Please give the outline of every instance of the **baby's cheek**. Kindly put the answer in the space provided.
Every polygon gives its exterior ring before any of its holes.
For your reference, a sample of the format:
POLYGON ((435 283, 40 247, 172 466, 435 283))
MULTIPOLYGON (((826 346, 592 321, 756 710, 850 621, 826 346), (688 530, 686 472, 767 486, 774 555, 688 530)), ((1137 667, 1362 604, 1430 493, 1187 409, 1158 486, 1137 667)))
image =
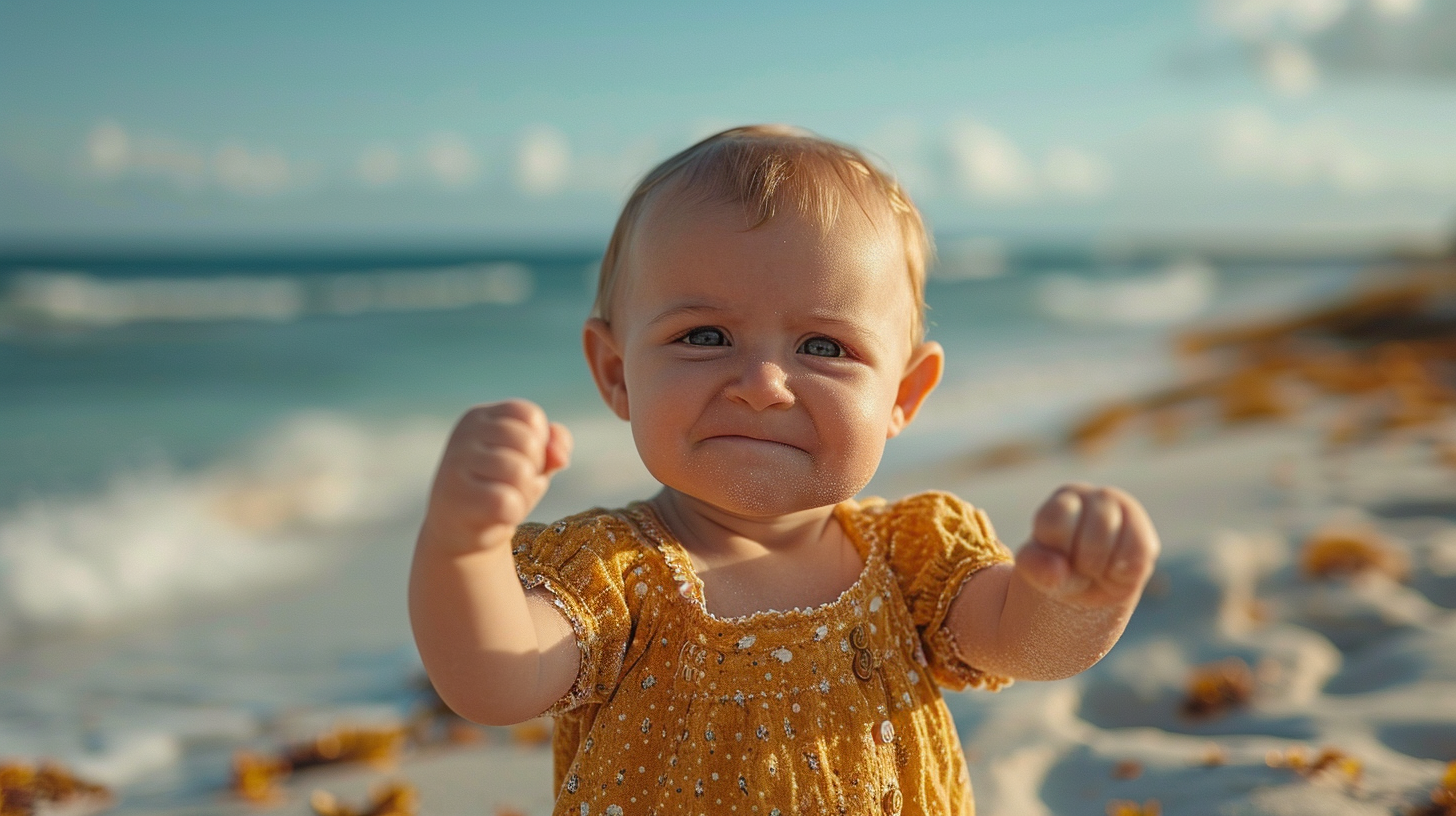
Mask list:
POLYGON ((673 459, 680 454, 679 450, 681 438, 669 412, 655 411, 644 406, 644 411, 634 411, 631 424, 632 435, 642 461, 651 469, 673 459))
POLYGON ((831 412, 822 430, 834 438, 828 441, 832 448, 839 450, 846 477, 867 482, 874 473, 883 454, 891 408, 882 400, 866 394, 839 401, 831 412))
POLYGON ((845 422, 853 427, 855 436, 872 440, 875 447, 882 448, 885 441, 894 407, 895 390, 881 388, 879 389, 866 389, 853 398, 844 402, 842 413, 845 422))

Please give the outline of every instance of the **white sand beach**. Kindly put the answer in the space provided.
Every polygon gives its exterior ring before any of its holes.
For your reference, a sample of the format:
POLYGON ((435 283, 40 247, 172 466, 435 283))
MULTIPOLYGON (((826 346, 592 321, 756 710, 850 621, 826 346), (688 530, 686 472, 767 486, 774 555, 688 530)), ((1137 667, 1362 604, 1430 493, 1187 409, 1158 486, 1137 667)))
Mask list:
MULTIPOLYGON (((1001 693, 969 692, 948 695, 971 767, 978 811, 985 816, 1116 813, 1117 802, 1153 803, 1165 814, 1389 814, 1424 805, 1456 749, 1456 503, 1452 472, 1398 443, 1355 451, 1339 463, 1319 457, 1320 435, 1296 422, 1208 434, 1201 439, 1160 448, 1132 437, 1098 459, 1061 456, 1007 470, 957 475, 957 463, 881 479, 874 487, 887 494, 948 487, 987 509, 1007 542, 1023 541, 1034 506, 1059 482, 1076 479, 1119 485, 1143 499, 1160 529, 1166 549, 1150 590, 1121 643, 1098 665, 1077 677, 1050 683, 1021 682, 1001 693), (1330 520, 1359 516, 1375 526, 1409 559, 1410 577, 1405 584, 1372 572, 1349 579, 1315 580, 1302 576, 1296 562, 1303 537, 1330 520), (1247 702, 1197 719, 1181 713, 1193 668, 1233 656, 1251 667, 1252 691, 1247 702), (1323 749, 1334 749, 1321 769, 1270 766, 1312 766, 1323 749)), ((369 786, 400 779, 417 786, 421 814, 549 814, 550 750, 510 745, 499 731, 491 744, 410 755, 394 770, 343 767, 297 774, 287 783, 287 799, 270 813, 305 814, 311 790, 326 789, 347 803, 362 804, 369 786)), ((250 806, 219 804, 221 812, 256 812, 250 806)))

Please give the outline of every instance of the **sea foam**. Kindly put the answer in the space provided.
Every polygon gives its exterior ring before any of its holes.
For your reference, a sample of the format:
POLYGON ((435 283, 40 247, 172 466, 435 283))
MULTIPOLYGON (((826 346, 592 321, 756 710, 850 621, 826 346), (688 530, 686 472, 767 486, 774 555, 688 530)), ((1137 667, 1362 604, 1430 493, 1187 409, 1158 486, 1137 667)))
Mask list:
POLYGON ((1041 282, 1036 293, 1037 304, 1046 315, 1068 322, 1080 324, 1134 326, 1145 325, 1170 325, 1194 318, 1206 309, 1213 298, 1216 281, 1214 269, 1203 262, 1191 259, 1173 263, 1164 269, 1151 274, 1106 280, 1094 280, 1068 274, 1051 275, 1041 282))
POLYGON ((209 602, 311 575, 326 562, 341 532, 416 508, 421 502, 446 429, 441 422, 421 420, 382 430, 337 414, 302 414, 292 417, 239 454, 195 472, 162 467, 119 473, 96 495, 31 499, 0 515, 0 639, 56 628, 92 627, 189 603, 209 602))
POLYGON ((368 312, 432 311, 488 304, 518 305, 530 298, 533 282, 529 268, 517 263, 483 263, 441 267, 388 269, 316 275, 235 275, 204 277, 102 278, 83 271, 23 270, 12 279, 7 297, 0 298, 0 315, 20 324, 34 323, 96 328, 143 322, 197 322, 243 320, 286 322, 311 314, 358 314, 368 312))

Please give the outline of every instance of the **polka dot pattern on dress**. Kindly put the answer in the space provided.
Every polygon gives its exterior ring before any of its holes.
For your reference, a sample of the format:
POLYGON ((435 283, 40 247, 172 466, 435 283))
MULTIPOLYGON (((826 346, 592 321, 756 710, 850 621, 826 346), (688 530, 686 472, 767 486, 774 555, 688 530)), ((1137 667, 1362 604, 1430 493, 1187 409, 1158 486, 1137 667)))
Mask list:
POLYGON ((818 607, 723 618, 708 613, 689 557, 644 504, 617 511, 590 511, 547 526, 523 524, 512 547, 524 586, 545 588, 577 638, 582 665, 572 689, 551 710, 558 796, 554 814, 703 813, 766 816, 812 812, 882 813, 892 803, 905 814, 970 812, 970 791, 962 752, 936 684, 996 687, 1003 681, 962 665, 936 636, 957 587, 972 570, 1009 558, 978 512, 946 494, 921 494, 891 505, 876 500, 840 505, 835 515, 864 559, 863 573, 837 599, 818 607))

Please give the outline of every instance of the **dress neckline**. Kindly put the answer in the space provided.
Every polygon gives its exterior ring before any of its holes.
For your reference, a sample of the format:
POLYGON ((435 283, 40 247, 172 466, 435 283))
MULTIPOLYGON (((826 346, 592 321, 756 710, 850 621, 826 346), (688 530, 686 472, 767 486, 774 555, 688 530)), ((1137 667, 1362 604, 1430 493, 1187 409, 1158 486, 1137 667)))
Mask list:
POLYGON ((663 556, 671 570, 681 595, 702 617, 717 624, 739 627, 789 624, 817 620, 831 615, 853 602, 853 598, 863 594, 880 562, 880 541, 873 531, 853 518, 860 506, 852 499, 834 506, 833 515, 864 561, 864 565, 853 583, 832 600, 812 607, 796 607, 786 610, 769 609, 756 611, 740 616, 718 616, 707 609, 703 584, 692 564, 690 555, 649 503, 640 501, 629 504, 624 513, 642 537, 646 538, 663 556))

